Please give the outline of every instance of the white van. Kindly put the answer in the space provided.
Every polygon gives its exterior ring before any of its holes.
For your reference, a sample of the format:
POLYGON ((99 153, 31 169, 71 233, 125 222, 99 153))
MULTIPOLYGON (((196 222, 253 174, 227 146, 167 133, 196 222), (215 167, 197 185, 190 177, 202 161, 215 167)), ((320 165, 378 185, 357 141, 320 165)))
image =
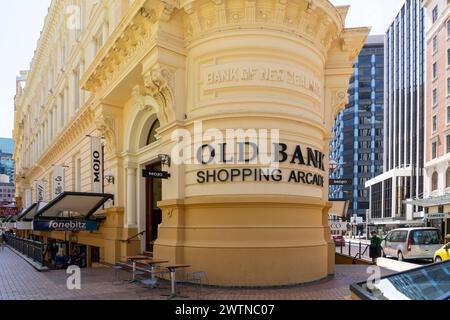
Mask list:
POLYGON ((389 232, 382 242, 383 256, 388 256, 397 257, 399 261, 410 259, 433 259, 435 251, 439 250, 442 245, 439 230, 435 228, 403 228, 401 229, 396 229, 389 232))

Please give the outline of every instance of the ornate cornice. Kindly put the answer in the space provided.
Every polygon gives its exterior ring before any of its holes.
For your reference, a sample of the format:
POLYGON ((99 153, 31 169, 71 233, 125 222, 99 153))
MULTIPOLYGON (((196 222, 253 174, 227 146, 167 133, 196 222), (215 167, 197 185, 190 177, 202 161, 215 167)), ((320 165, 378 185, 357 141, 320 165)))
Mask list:
POLYGON ((267 29, 295 34, 324 48, 325 53, 332 41, 338 37, 344 27, 342 18, 345 17, 345 11, 340 11, 327 1, 317 0, 302 0, 298 1, 290 0, 246 0, 240 1, 222 0, 208 1, 184 1, 182 6, 186 14, 186 39, 188 43, 220 31, 247 28, 267 29))
POLYGON ((158 1, 136 0, 122 21, 99 52, 91 65, 86 71, 81 80, 81 84, 83 89, 94 92, 108 84, 115 76, 132 58, 136 51, 137 51, 150 41, 150 39, 154 34, 152 27, 159 21, 166 21, 170 19, 172 13, 176 7, 175 1, 158 1))
POLYGON ((45 20, 43 29, 41 33, 33 59, 30 66, 30 70, 27 81, 27 85, 20 99, 22 106, 28 104, 27 100, 33 97, 35 93, 34 86, 42 83, 36 78, 42 76, 41 73, 42 68, 46 66, 46 62, 49 58, 49 53, 51 50, 50 46, 52 37, 56 31, 60 19, 64 4, 63 1, 52 0, 49 9, 48 14, 45 20))

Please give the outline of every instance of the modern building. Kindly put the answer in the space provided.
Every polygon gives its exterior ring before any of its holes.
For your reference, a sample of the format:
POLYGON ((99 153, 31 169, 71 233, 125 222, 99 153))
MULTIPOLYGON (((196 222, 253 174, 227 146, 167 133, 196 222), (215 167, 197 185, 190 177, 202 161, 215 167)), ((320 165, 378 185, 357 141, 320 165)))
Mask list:
POLYGON ((426 55, 427 61, 426 68, 427 72, 426 85, 426 130, 424 184, 424 199, 416 202, 425 208, 425 216, 428 226, 438 227, 444 234, 450 234, 450 131, 450 102, 448 98, 450 94, 450 45, 448 41, 450 34, 450 4, 445 0, 427 0, 422 3, 426 9, 427 22, 426 41, 427 46, 426 55))
POLYGON ((87 253, 87 264, 96 261, 112 263, 146 251, 156 258, 190 266, 186 271, 206 271, 211 285, 242 286, 280 285, 310 282, 334 273, 335 250, 328 223, 328 163, 332 122, 347 102, 347 91, 354 63, 369 33, 369 28, 344 28, 349 7, 335 7, 328 1, 291 0, 283 1, 147 1, 75 1, 81 6, 73 8, 73 0, 52 1, 25 85, 18 85, 14 130, 17 192, 23 206, 30 209, 32 230, 16 230, 22 236, 31 236, 47 243, 56 242, 69 253, 76 247, 87 253), (255 148, 253 132, 257 133, 262 148, 255 148), (36 204, 40 199, 49 203, 41 208, 36 204), (226 134, 228 143, 217 144, 226 134), (74 15, 67 24, 68 11, 74 15))
POLYGON ((0 138, 0 174, 3 174, 8 176, 9 178, 9 182, 13 183, 14 179, 14 164, 13 157, 14 147, 14 143, 13 139, 5 138, 0 138))
POLYGON ((347 182, 347 185, 330 185, 330 200, 335 201, 346 200, 350 201, 347 214, 347 218, 356 215, 366 219, 366 213, 369 208, 369 192, 364 185, 367 181, 382 173, 383 165, 383 148, 384 86, 384 35, 369 36, 355 64, 354 74, 350 81, 349 94, 349 103, 337 117, 333 129, 334 138, 330 145, 330 159, 336 163, 336 169, 331 172, 330 179, 347 182))
POLYGON ((0 206, 2 205, 9 204, 13 203, 15 193, 14 184, 1 181, 1 174, 0 177, 0 206))
POLYGON ((424 163, 425 119, 425 15, 421 0, 406 0, 403 6, 386 33, 385 48, 385 69, 384 156, 383 173, 365 184, 370 189, 370 220, 376 225, 382 226, 386 229, 398 226, 419 225, 423 224, 424 212, 422 207, 412 204, 411 200, 422 198, 424 193, 423 174, 424 163))

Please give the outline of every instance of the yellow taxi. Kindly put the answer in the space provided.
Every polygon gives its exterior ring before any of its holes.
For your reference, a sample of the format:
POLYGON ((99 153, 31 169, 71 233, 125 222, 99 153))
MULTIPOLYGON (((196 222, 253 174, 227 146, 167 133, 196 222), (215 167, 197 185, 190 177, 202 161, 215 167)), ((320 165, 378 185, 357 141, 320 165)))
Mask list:
POLYGON ((447 235, 446 240, 447 244, 446 244, 437 251, 435 252, 434 257, 434 262, 436 263, 448 260, 450 260, 450 241, 449 243, 450 237, 448 236, 447 235))

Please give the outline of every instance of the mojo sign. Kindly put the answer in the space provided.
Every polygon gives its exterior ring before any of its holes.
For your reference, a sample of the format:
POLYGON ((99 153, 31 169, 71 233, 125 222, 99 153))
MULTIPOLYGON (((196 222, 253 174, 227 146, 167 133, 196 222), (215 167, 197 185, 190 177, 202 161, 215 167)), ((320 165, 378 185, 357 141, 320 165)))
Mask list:
POLYGON ((103 158, 102 143, 101 138, 95 137, 91 137, 91 158, 92 180, 92 189, 94 193, 99 193, 103 192, 103 158))

